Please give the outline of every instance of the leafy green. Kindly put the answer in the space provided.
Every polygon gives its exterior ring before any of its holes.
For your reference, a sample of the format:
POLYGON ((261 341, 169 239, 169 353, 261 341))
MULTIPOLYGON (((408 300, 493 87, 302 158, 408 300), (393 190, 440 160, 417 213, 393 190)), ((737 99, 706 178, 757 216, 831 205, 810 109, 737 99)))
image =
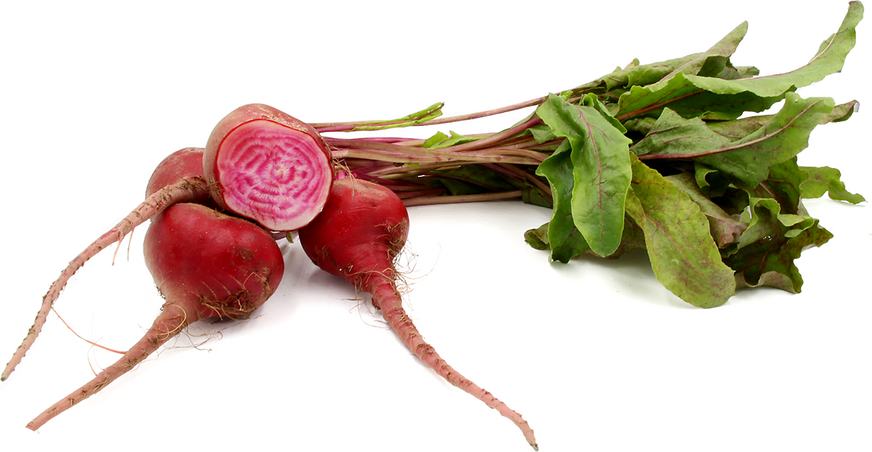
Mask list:
POLYGON ((642 65, 636 60, 625 68, 620 69, 578 89, 588 88, 592 86, 604 86, 606 91, 610 91, 617 87, 652 84, 679 72, 687 74, 698 74, 705 66, 711 73, 712 61, 719 61, 714 65, 719 65, 722 71, 727 64, 728 58, 734 53, 747 32, 748 24, 743 22, 720 41, 705 52, 693 54, 684 57, 651 64, 642 65))
MULTIPOLYGON (((631 141, 623 134, 627 131, 606 113, 595 96, 586 96, 582 105, 573 105, 553 93, 535 112, 551 128, 554 136, 566 138, 571 148, 568 161, 571 168, 573 185, 571 189, 570 213, 575 226, 594 253, 604 256, 614 253, 620 244, 624 223, 624 205, 631 178, 628 149, 631 141)), ((548 181, 553 187, 563 182, 547 169, 543 176, 553 175, 548 181)))
POLYGON ((754 187, 766 178, 771 166, 792 158, 808 145, 808 137, 823 115, 831 114, 834 104, 831 98, 817 98, 803 99, 794 93, 787 93, 783 108, 764 124, 746 136, 733 141, 711 130, 701 118, 685 119, 669 110, 665 110, 649 135, 633 147, 635 153, 645 155, 644 159, 665 158, 697 158, 699 162, 728 174, 748 188, 754 187))
POLYGON ((454 131, 450 131, 450 136, 446 135, 442 132, 438 132, 426 140, 425 141, 422 147, 429 149, 441 149, 456 145, 474 141, 477 139, 473 137, 468 137, 458 134, 454 131))
POLYGON ((451 195, 463 195, 514 190, 515 186, 493 171, 483 165, 463 165, 452 169, 432 171, 425 180, 431 185, 446 188, 451 195))
MULTIPOLYGON (((586 84, 536 100, 464 117, 472 118, 517 109, 520 105, 537 107, 534 112, 511 127, 484 138, 438 133, 425 140, 354 141, 340 152, 365 160, 382 152, 388 162, 402 161, 404 150, 416 158, 404 167, 351 161, 352 171, 397 185, 410 204, 451 202, 438 193, 455 196, 455 202, 519 197, 525 202, 552 208, 550 221, 525 233, 524 238, 531 247, 549 252, 550 260, 564 263, 583 254, 611 258, 644 248, 658 281, 691 305, 708 308, 722 305, 740 288, 768 286, 799 293, 803 281, 794 262, 805 248, 824 245, 832 236, 806 209, 802 199, 823 196, 856 204, 866 199, 847 190, 837 169, 826 167, 799 167, 798 157, 816 126, 848 120, 857 110, 857 100, 838 105, 829 97, 802 98, 796 91, 841 70, 856 41, 855 29, 864 14, 862 3, 852 2, 836 33, 825 39, 809 62, 789 72, 762 76, 756 66, 735 66, 730 59, 748 31, 744 22, 706 51, 645 65, 636 60, 586 84)), ((408 119, 413 122, 430 114, 426 111, 408 119)), ((772 51, 786 52, 792 50, 779 47, 772 51)))
POLYGON ((841 175, 840 171, 834 168, 826 167, 802 167, 800 168, 808 174, 808 179, 802 183, 801 188, 802 192, 802 196, 809 198, 818 198, 829 192, 829 198, 836 200, 842 200, 855 204, 866 201, 861 194, 854 194, 847 191, 845 185, 841 180, 841 175))
POLYGON ((680 156, 685 155, 694 156, 702 152, 708 152, 727 146, 731 140, 711 130, 704 120, 697 118, 685 119, 667 107, 644 138, 632 146, 631 150, 637 155, 645 155, 650 154, 664 156, 680 156))
POLYGON ((551 187, 554 203, 551 221, 547 225, 547 231, 548 243, 555 243, 551 250, 551 259, 565 263, 574 257, 586 251, 589 246, 575 224, 572 212, 571 202, 574 189, 574 180, 573 169, 570 158, 571 150, 569 141, 565 140, 555 152, 539 165, 536 173, 547 178, 551 187))
POLYGON ((673 76, 648 86, 634 86, 620 98, 613 114, 620 118, 656 112, 667 106, 683 116, 706 116, 712 119, 735 119, 745 111, 763 111, 797 88, 823 80, 826 76, 840 71, 848 54, 856 42, 856 27, 863 15, 863 6, 858 2, 851 2, 848 12, 838 31, 823 42, 815 56, 804 66, 787 73, 730 80, 696 75, 691 73, 675 72, 673 76))
POLYGON ((717 246, 711 236, 709 222, 696 203, 656 171, 643 164, 636 158, 632 158, 633 186, 627 204, 627 213, 643 231, 650 261, 657 278, 664 286, 687 302, 699 307, 713 307, 722 305, 734 294, 736 285, 733 271, 723 263, 717 246))
POLYGON ((776 229, 774 235, 768 235, 746 245, 724 261, 736 272, 738 287, 749 287, 772 286, 793 293, 800 292, 803 280, 794 262, 805 248, 813 246, 821 246, 833 237, 831 233, 818 225, 818 220, 812 220, 812 225, 799 231, 795 236, 789 237, 778 232, 790 229, 785 225, 778 226, 777 220, 771 219, 778 214, 766 210, 772 207, 769 203, 756 211, 766 217, 765 223, 776 229))
POLYGON ((532 247, 549 251, 553 261, 566 262, 584 252, 610 258, 644 246, 658 280, 673 293, 694 306, 713 307, 725 303, 740 287, 770 286, 797 293, 803 284, 794 262, 804 248, 825 244, 832 235, 803 208, 802 198, 824 196, 857 204, 865 199, 846 190, 836 169, 799 167, 796 156, 807 147, 810 134, 818 125, 847 120, 857 110, 857 101, 836 105, 831 98, 803 98, 794 91, 841 70, 846 57, 855 44, 855 28, 863 16, 862 4, 853 1, 838 31, 823 42, 814 57, 802 67, 785 73, 759 77, 756 67, 734 67, 729 59, 748 29, 743 23, 708 51, 658 63, 642 65, 637 61, 567 93, 548 95, 535 112, 543 121, 527 130, 539 144, 563 138, 563 142, 535 171, 549 182, 555 204, 551 221, 524 234, 532 247), (747 115, 767 110, 782 100, 784 104, 774 113, 747 115))
POLYGON ((439 102, 417 112, 392 120, 382 120, 335 124, 311 124, 321 129, 331 129, 338 127, 336 130, 350 131, 354 132, 359 131, 372 131, 412 126, 423 124, 441 116, 441 110, 444 104, 439 102))
POLYGON ((689 172, 685 172, 664 177, 696 203, 709 222, 710 233, 718 248, 725 248, 729 245, 736 242, 748 226, 746 222, 742 222, 739 218, 730 214, 704 194, 697 184, 693 174, 689 172))

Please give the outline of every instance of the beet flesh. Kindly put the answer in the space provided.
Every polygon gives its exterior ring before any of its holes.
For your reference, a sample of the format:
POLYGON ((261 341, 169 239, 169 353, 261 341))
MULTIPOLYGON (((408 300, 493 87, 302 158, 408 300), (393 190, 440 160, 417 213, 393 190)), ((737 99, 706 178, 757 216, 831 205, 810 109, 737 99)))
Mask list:
POLYGON ((213 198, 222 208, 237 215, 251 219, 270 231, 293 231, 309 223, 322 209, 328 196, 333 178, 333 165, 327 145, 313 127, 275 108, 261 104, 249 104, 236 109, 220 120, 210 135, 204 153, 203 168, 206 179, 213 189, 213 198))

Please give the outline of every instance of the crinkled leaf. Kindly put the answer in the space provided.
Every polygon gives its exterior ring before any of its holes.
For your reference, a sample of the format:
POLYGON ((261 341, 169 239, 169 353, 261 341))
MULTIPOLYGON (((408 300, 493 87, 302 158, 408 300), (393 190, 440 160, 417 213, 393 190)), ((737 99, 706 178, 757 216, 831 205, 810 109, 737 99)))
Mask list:
POLYGON ((586 96, 584 105, 572 105, 559 96, 552 94, 539 107, 536 113, 552 130, 556 137, 566 137, 571 149, 569 159, 572 168, 573 184, 571 195, 571 214, 574 224, 594 253, 604 256, 614 253, 620 244, 624 223, 624 206, 631 177, 628 148, 631 141, 616 126, 616 121, 606 113, 594 96, 586 96))
POLYGON ((845 185, 841 180, 841 174, 839 170, 831 167, 801 167, 802 170, 808 174, 808 179, 802 183, 801 188, 803 197, 810 198, 818 198, 829 192, 829 198, 836 200, 842 200, 855 204, 866 201, 862 195, 851 193, 847 191, 845 185))
POLYGON ((739 250, 734 254, 725 259, 726 263, 737 272, 736 277, 738 287, 748 287, 771 286, 793 293, 800 292, 803 281, 798 269, 794 263, 804 249, 811 246, 820 246, 827 242, 833 236, 830 232, 819 226, 816 220, 812 226, 803 230, 794 237, 778 236, 773 236, 753 242, 739 250))
POLYGON ((718 197, 723 195, 731 184, 730 180, 717 170, 695 160, 694 165, 694 173, 697 185, 703 193, 710 197, 718 197))
POLYGON ((709 222, 696 203, 657 172, 643 164, 635 156, 631 156, 633 173, 632 188, 627 200, 627 213, 642 230, 652 267, 659 281, 677 296, 689 303, 699 307, 714 307, 724 304, 735 291, 735 281, 733 271, 723 263, 717 247, 710 234, 709 222))
POLYGON ((550 243, 548 237, 548 233, 549 223, 546 223, 535 229, 530 229, 526 231, 524 235, 526 244, 527 243, 533 248, 539 250, 550 250, 550 243))
POLYGON ((743 221, 748 222, 748 227, 740 237, 738 245, 739 250, 756 242, 775 240, 782 236, 793 237, 816 224, 817 220, 804 215, 782 213, 780 204, 775 199, 769 198, 751 198, 750 207, 743 215, 743 221))

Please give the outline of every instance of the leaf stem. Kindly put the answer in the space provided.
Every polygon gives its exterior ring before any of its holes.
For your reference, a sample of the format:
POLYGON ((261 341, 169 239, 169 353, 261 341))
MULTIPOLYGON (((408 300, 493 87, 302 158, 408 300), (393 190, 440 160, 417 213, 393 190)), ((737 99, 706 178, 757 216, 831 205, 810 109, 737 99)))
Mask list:
POLYGON ((476 202, 500 200, 519 198, 523 195, 521 190, 514 191, 468 195, 453 195, 446 196, 442 195, 436 196, 424 196, 404 199, 403 201, 406 206, 436 205, 447 204, 476 202))

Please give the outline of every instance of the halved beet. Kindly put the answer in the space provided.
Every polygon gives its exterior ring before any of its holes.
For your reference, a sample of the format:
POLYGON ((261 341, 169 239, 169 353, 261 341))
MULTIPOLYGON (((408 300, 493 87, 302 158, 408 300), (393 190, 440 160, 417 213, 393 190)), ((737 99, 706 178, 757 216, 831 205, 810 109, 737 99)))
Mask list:
POLYGON ((328 147, 314 128, 279 110, 263 104, 249 104, 236 109, 221 120, 210 135, 203 157, 204 173, 217 203, 224 209, 237 215, 251 219, 270 231, 292 231, 307 225, 321 211, 328 197, 333 179, 333 166, 328 147))

